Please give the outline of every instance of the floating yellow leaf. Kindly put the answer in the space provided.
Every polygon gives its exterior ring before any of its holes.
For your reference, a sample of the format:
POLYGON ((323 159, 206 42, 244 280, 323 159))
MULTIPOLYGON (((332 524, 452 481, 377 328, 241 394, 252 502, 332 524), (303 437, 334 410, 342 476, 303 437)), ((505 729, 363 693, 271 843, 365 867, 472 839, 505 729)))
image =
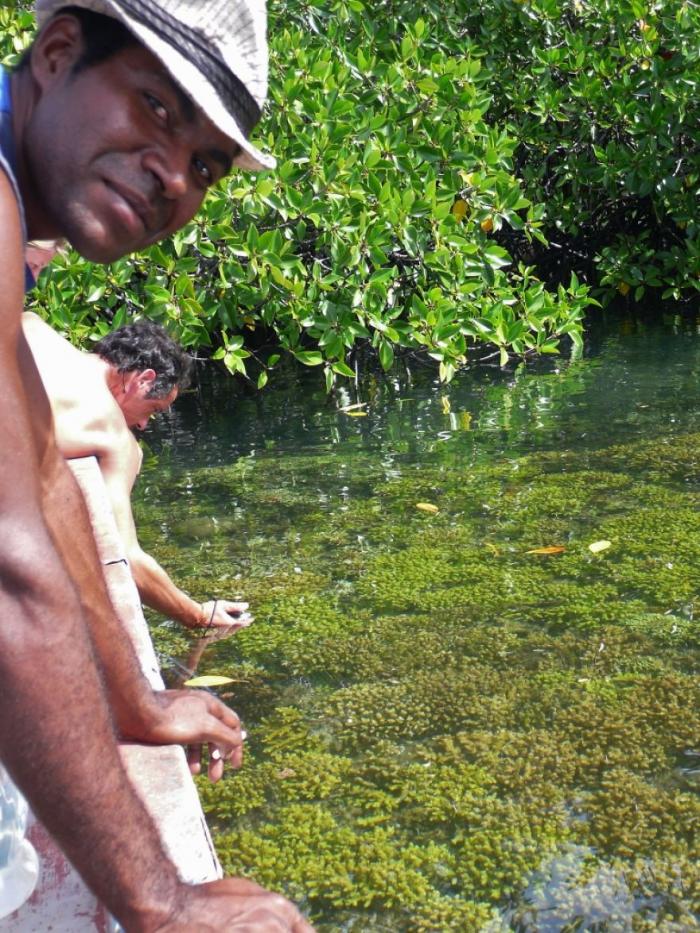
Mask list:
POLYGON ((356 410, 348 411, 347 410, 343 412, 350 417, 366 417, 368 413, 365 411, 360 411, 356 410))
POLYGON ((451 410, 451 406, 449 398, 446 396, 441 396, 441 402, 442 410, 445 415, 450 414, 451 410))
POLYGON ((416 508, 422 511, 432 514, 436 514, 439 512, 439 508, 435 505, 430 503, 420 502, 416 504, 416 508))
POLYGON ((466 202, 462 199, 457 199, 454 204, 452 208, 452 213, 457 221, 462 221, 466 215, 468 210, 468 206, 466 202))
POLYGON ((595 554, 603 551, 607 549, 611 546, 611 542, 606 540, 602 540, 591 543, 588 547, 591 552, 595 554))
POLYGON ((529 550, 525 553, 530 554, 548 555, 559 554, 566 551, 566 546, 553 545, 551 546, 545 546, 529 550))
POLYGON ((184 685, 190 687, 211 687, 224 685, 235 682, 232 678, 218 675, 202 675, 191 678, 184 682, 184 685))

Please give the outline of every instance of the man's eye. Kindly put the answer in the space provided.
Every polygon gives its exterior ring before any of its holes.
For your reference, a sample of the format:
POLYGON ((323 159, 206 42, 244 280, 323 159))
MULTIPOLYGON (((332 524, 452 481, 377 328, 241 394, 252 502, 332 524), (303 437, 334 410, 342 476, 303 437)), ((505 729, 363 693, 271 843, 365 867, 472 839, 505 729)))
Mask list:
POLYGON ((153 111, 158 119, 164 123, 167 123, 168 119, 168 111, 164 104, 156 97, 146 92, 145 97, 150 107, 153 111))
POLYGON ((202 160, 198 158, 193 158, 193 166, 198 176, 208 185, 212 183, 213 179, 212 173, 206 163, 202 160))

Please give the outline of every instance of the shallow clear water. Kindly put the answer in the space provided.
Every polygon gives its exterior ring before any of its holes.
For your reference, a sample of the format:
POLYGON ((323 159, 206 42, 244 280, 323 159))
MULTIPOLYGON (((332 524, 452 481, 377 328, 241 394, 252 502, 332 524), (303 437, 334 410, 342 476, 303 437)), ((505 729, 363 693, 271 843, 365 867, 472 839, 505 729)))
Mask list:
POLYGON ((154 626, 162 654, 235 679, 221 694, 241 713, 250 734, 245 769, 213 788, 200 785, 221 858, 229 872, 245 872, 299 900, 322 930, 688 930, 700 924, 699 827, 700 713, 699 638, 696 614, 700 568, 699 370, 700 337, 691 327, 647 329, 627 323, 596 336, 583 361, 552 359, 530 367, 466 371, 445 388, 417 365, 389 379, 366 377, 360 386, 328 398, 315 372, 296 373, 258 396, 223 378, 202 385, 145 435, 151 452, 134 499, 140 538, 186 590, 202 600, 216 595, 248 598, 257 620, 251 629, 212 644, 194 643, 170 624, 154 626), (359 418, 339 409, 362 401, 359 418))

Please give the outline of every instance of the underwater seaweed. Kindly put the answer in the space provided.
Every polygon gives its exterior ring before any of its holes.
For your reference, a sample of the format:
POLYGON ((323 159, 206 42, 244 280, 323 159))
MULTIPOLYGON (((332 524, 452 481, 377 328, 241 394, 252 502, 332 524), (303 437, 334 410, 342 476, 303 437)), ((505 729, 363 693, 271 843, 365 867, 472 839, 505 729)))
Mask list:
MULTIPOLYGON (((191 468, 138 503, 144 542, 199 599, 232 587, 254 605, 256 624, 211 649, 202 669, 235 674, 230 701, 244 718, 249 735, 245 767, 214 786, 197 780, 223 866, 298 899, 321 931, 457 931, 692 930, 700 925, 700 808, 696 778, 700 713, 700 638, 695 608, 700 590, 698 432, 690 431, 577 450, 552 447, 497 455, 482 436, 458 438, 453 450, 421 440, 419 458, 407 439, 373 450, 356 442, 282 456, 274 447, 232 464, 191 468), (588 545, 602 539, 612 546, 595 555, 588 545), (436 505, 436 514, 415 509, 419 501, 436 505)), ((170 655, 184 645, 170 627, 154 626, 155 641, 170 655)), ((488 388, 493 405, 502 388, 488 388)))

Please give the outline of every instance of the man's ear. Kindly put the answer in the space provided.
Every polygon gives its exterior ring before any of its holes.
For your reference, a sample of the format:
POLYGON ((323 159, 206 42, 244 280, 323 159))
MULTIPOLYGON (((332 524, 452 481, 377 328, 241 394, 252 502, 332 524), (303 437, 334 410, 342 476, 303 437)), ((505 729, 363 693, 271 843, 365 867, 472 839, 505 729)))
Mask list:
POLYGON ((75 17, 67 13, 62 13, 52 18, 41 31, 33 43, 30 59, 32 75, 43 92, 53 81, 69 72, 80 59, 84 46, 81 25, 75 17))
POLYGON ((140 385, 146 387, 149 393, 157 377, 156 372, 152 369, 147 369, 140 372, 138 378, 140 385))
POLYGON ((118 386, 122 400, 130 399, 137 394, 143 397, 149 392, 156 375, 153 369, 145 370, 132 370, 120 373, 120 380, 118 380, 118 386))

